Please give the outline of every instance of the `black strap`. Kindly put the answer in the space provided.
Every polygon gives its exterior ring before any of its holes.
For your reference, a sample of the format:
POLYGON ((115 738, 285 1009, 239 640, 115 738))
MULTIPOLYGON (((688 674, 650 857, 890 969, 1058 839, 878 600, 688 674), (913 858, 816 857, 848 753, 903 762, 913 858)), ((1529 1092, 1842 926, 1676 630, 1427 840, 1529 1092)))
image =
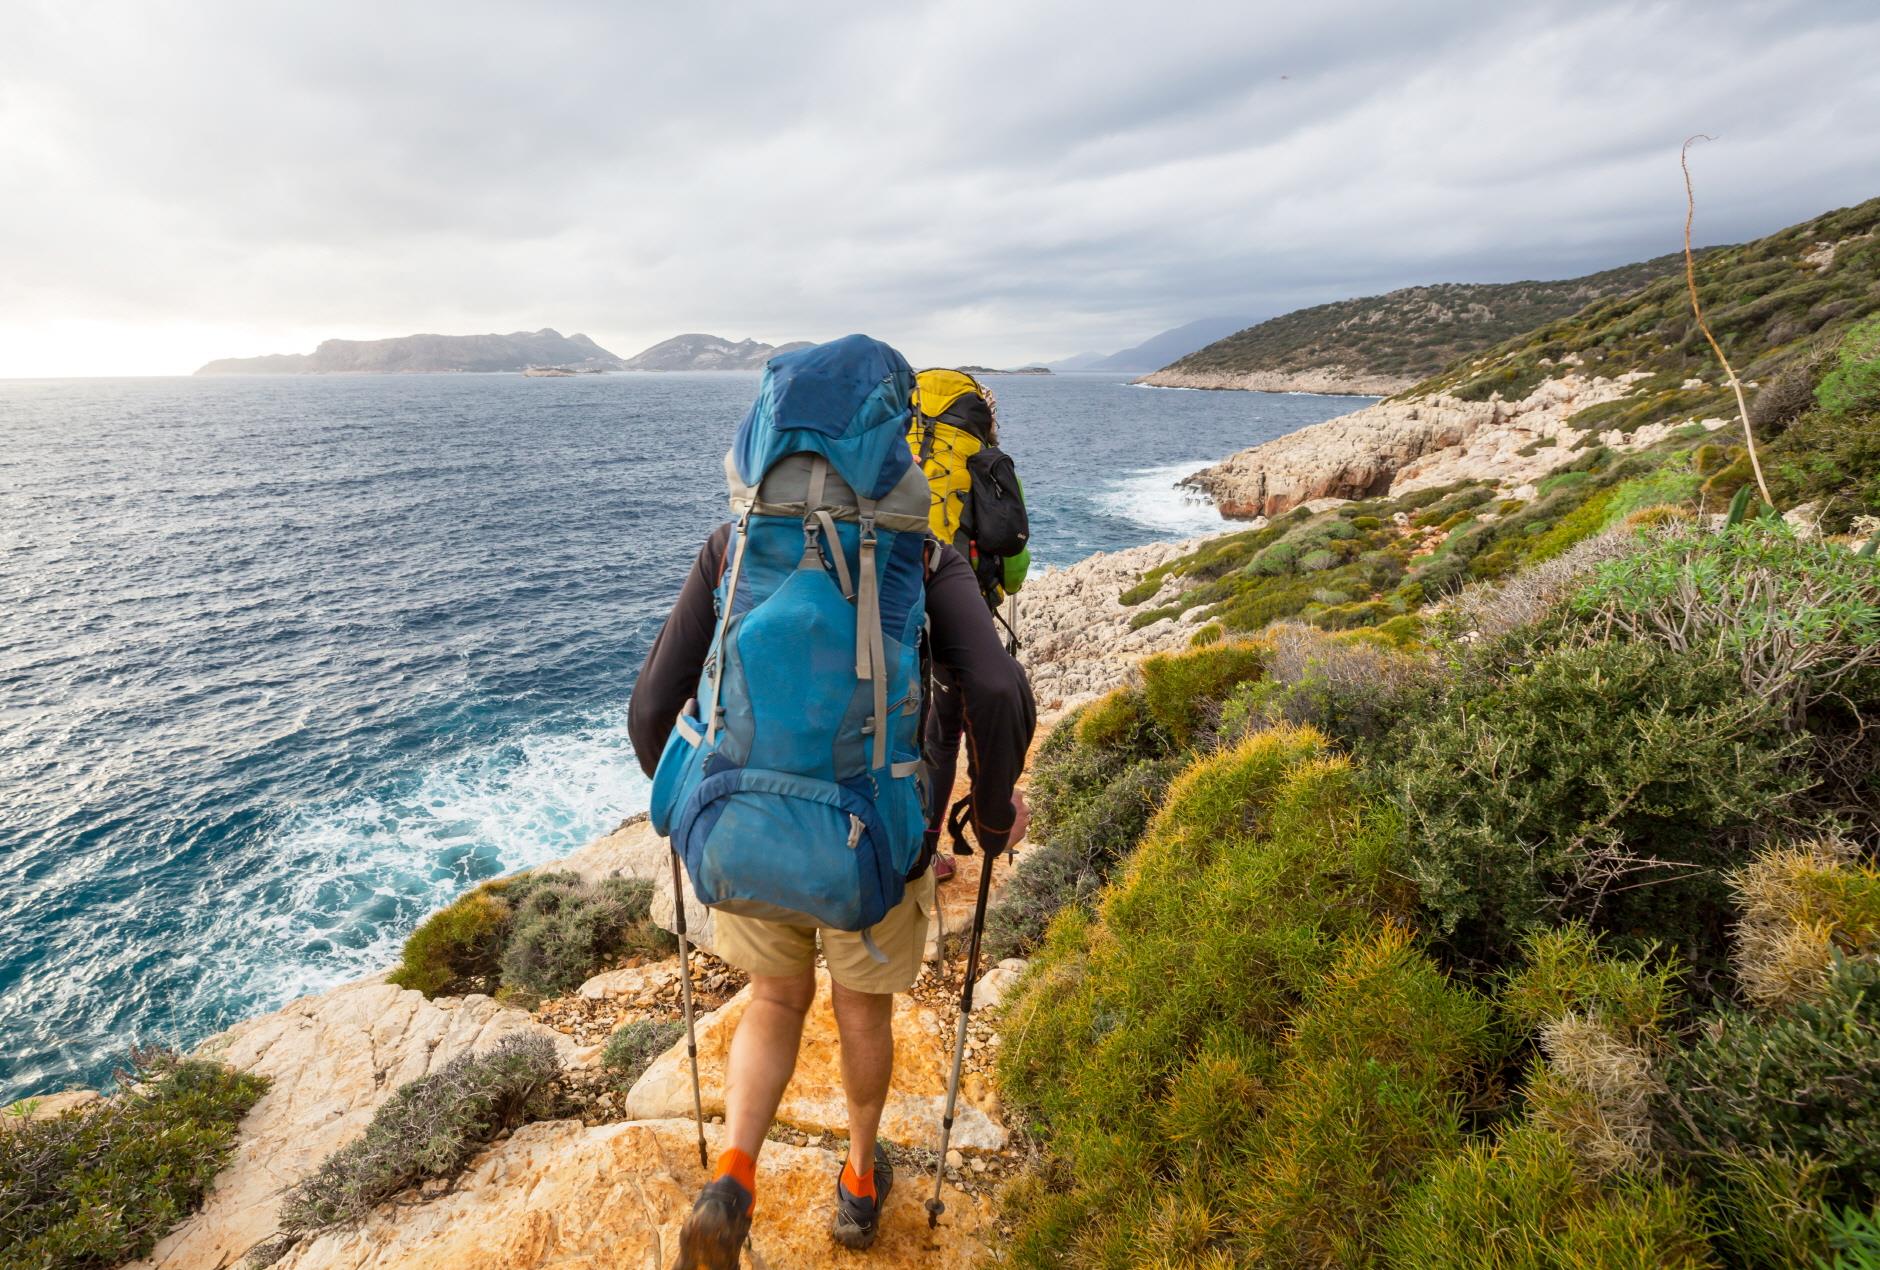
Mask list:
POLYGON ((952 854, 963 856, 972 854, 972 848, 966 840, 964 830, 971 820, 973 805, 973 795, 969 793, 954 803, 947 818, 946 827, 952 842, 952 854))

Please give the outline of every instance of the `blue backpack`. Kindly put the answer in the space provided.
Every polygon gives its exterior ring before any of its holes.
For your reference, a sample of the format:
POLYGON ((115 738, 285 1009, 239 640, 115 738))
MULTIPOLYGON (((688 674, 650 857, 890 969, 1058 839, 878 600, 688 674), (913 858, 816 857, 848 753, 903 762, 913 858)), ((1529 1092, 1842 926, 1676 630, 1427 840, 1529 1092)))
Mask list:
POLYGON ((918 640, 925 621, 924 548, 929 509, 928 483, 905 442, 914 374, 898 351, 866 336, 854 335, 773 358, 725 463, 735 530, 714 599, 719 620, 695 698, 677 720, 654 775, 650 819, 681 857, 700 903, 734 914, 864 933, 898 903, 921 850, 925 814, 919 749, 923 683, 918 640))

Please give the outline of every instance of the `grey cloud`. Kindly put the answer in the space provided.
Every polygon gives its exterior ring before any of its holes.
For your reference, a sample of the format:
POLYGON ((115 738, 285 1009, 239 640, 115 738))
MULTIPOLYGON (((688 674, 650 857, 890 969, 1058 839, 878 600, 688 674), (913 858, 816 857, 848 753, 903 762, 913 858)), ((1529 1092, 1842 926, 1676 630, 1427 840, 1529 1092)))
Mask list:
MULTIPOLYGON (((1005 359, 1120 346, 1203 313, 1262 313, 1423 280, 1562 276, 1674 249, 1682 215, 1675 148, 1692 131, 1721 136, 1698 154, 1704 239, 1735 240, 1873 193, 1880 94, 1866 57, 1880 42, 1880 14, 1868 3, 1455 4, 916 4, 901 6, 560 4, 76 5, 30 0, 0 17, 0 169, 13 174, 0 208, 0 330, 64 317, 270 330, 365 335, 557 325, 633 349, 682 328, 782 339, 868 328, 934 357, 1005 359)), ((201 357, 272 350, 211 347, 201 357)))

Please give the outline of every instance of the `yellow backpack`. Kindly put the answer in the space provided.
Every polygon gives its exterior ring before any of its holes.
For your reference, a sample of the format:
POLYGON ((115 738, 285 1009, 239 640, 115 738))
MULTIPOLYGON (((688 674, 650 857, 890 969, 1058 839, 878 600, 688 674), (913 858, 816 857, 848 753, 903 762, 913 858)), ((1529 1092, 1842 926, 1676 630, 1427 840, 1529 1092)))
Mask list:
POLYGON ((922 370, 917 376, 912 421, 908 436, 909 445, 925 471, 930 487, 930 530, 940 542, 957 545, 970 482, 967 460, 990 441, 992 417, 978 382, 969 374, 949 369, 922 370))
POLYGON ((995 415, 988 392, 970 375, 954 369, 928 369, 917 374, 908 442, 929 481, 931 531, 937 539, 955 547, 972 565, 986 599, 996 609, 1001 600, 1021 588, 1029 566, 1029 525, 1022 486, 1009 456, 997 447, 995 415))

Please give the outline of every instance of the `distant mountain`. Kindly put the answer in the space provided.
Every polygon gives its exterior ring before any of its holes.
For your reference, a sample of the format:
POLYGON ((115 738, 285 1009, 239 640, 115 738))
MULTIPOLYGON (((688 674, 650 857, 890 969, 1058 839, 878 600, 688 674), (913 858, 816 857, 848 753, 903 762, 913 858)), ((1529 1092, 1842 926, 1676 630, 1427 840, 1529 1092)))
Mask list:
POLYGON ((1157 369, 1249 325, 1247 318, 1212 317, 1200 319, 1163 332, 1134 347, 1110 354, 1084 353, 1046 364, 1053 371, 1086 371, 1124 373, 1141 373, 1157 369))
POLYGON ((756 370, 777 354, 811 346, 809 341, 798 341, 775 346, 748 339, 736 342, 709 334, 683 334, 658 343, 627 360, 622 369, 655 371, 756 370))
POLYGON ((510 372, 545 366, 595 370, 621 369, 625 363, 581 333, 565 337, 551 328, 532 332, 455 336, 427 334, 367 341, 332 339, 322 342, 312 354, 279 354, 211 361, 195 371, 199 374, 510 372))
POLYGON ((1437 373, 1450 363, 1550 321, 1570 315, 1594 301, 1631 292, 1681 269, 1681 256, 1666 256, 1568 280, 1481 284, 1446 283, 1414 287, 1302 309, 1241 330, 1178 359, 1139 381, 1154 386, 1389 395, 1437 373))

